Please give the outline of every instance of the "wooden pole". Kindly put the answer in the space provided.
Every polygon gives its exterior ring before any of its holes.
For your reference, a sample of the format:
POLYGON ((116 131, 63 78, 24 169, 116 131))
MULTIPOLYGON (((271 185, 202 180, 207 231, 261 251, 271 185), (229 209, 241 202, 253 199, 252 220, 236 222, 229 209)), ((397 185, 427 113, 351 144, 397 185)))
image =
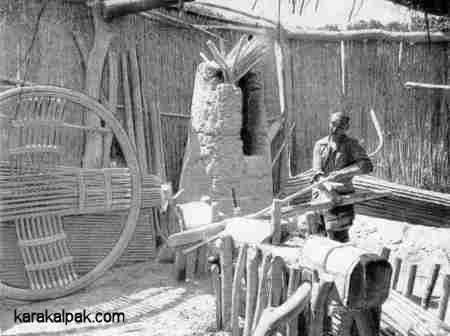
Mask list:
POLYGON ((272 238, 272 244, 275 245, 279 245, 281 242, 281 201, 278 199, 274 199, 272 205, 273 209, 272 207, 271 222, 273 235, 272 238))
POLYGON ((441 265, 439 264, 435 264, 432 269, 430 278, 426 288, 424 296, 421 303, 423 308, 428 309, 430 302, 431 297, 440 271, 441 265))
POLYGON ((254 319, 252 329, 254 330, 256 327, 263 311, 267 306, 269 298, 268 283, 267 285, 268 279, 268 275, 270 267, 272 256, 270 253, 264 253, 262 263, 259 272, 259 281, 258 288, 257 301, 254 315, 254 319))
POLYGON ((253 247, 248 250, 247 257, 247 271, 246 269, 247 277, 246 275, 247 281, 246 297, 245 318, 243 336, 251 336, 252 329, 252 325, 257 302, 258 288, 258 270, 260 262, 260 253, 258 249, 253 247))
MULTIPOLYGON (((301 274, 300 271, 292 268, 290 268, 289 273, 289 279, 287 295, 289 299, 297 289, 299 287, 301 274)), ((298 336, 298 318, 293 318, 288 324, 287 326, 287 330, 286 335, 289 336, 298 336)))
POLYGON ((274 256, 271 261, 270 294, 270 299, 269 301, 270 305, 275 307, 280 305, 281 303, 283 287, 285 267, 285 264, 283 260, 280 256, 274 256))
POLYGON ((415 280, 416 278, 417 268, 417 264, 413 264, 409 266, 407 280, 406 286, 404 292, 405 297, 411 297, 414 289, 415 280))
POLYGON ((443 279, 443 293, 439 303, 439 313, 438 315, 440 320, 443 321, 445 320, 447 310, 448 306, 450 290, 450 274, 447 274, 443 279))
POLYGON ((402 263, 402 259, 397 257, 394 260, 393 281, 392 279, 392 289, 396 290, 397 288, 400 272, 402 263))
POLYGON ((217 330, 221 330, 223 328, 222 319, 222 310, 221 289, 220 268, 220 266, 214 263, 211 267, 212 279, 213 289, 215 294, 216 300, 216 326, 217 330))
POLYGON ((267 336, 279 327, 297 317, 307 306, 311 297, 311 284, 305 282, 284 304, 276 308, 270 307, 263 311, 260 321, 255 329, 254 336, 267 336))
POLYGON ((239 249, 239 253, 237 261, 234 275, 232 291, 231 316, 231 326, 232 336, 239 336, 239 315, 241 296, 242 292, 241 285, 241 281, 245 271, 248 246, 249 245, 245 244, 239 249))
POLYGON ((220 253, 221 272, 222 306, 222 319, 223 327, 225 331, 231 331, 231 315, 232 295, 233 273, 233 240, 231 236, 225 236, 218 241, 218 246, 220 253))

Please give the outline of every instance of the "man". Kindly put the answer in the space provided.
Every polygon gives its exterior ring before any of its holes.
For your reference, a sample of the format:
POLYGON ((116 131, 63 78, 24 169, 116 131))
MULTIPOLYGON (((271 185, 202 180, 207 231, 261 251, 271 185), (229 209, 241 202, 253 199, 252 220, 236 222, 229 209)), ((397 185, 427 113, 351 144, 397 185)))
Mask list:
MULTIPOLYGON (((313 190, 312 198, 314 202, 321 202, 329 200, 339 203, 341 195, 349 194, 354 192, 352 181, 353 176, 360 174, 365 174, 370 173, 373 169, 372 164, 366 152, 356 140, 345 135, 349 128, 350 118, 342 112, 338 112, 331 115, 329 125, 329 135, 315 143, 313 154, 313 175, 312 182, 318 182, 332 174, 336 176, 331 182, 324 182, 324 184, 313 190)), ((329 210, 316 212, 307 212, 306 217, 309 233, 313 234, 322 233, 325 229, 327 235, 330 239, 346 243, 349 239, 349 228, 353 224, 354 216, 354 209, 353 205, 346 205, 344 206, 336 206, 329 210)))

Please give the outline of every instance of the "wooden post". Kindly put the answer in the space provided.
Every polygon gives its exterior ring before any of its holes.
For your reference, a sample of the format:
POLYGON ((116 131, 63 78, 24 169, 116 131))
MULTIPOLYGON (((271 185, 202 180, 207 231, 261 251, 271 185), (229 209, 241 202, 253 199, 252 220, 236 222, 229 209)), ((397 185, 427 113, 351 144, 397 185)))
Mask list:
POLYGON ((246 269, 247 277, 246 301, 245 314, 245 319, 243 336, 251 336, 252 328, 252 324, 254 319, 254 315, 256 307, 258 291, 258 269, 260 262, 260 254, 258 248, 249 248, 247 255, 247 271, 246 269))
POLYGON ((443 321, 445 320, 447 310, 448 306, 449 297, 450 289, 450 274, 447 274, 443 279, 443 293, 439 303, 439 319, 443 321))
POLYGON ((270 290, 270 298, 269 302, 271 306, 280 306, 281 302, 283 287, 284 274, 285 270, 285 264, 283 260, 280 256, 274 256, 271 261, 271 267, 270 290))
POLYGON ((231 326, 232 336, 239 336, 239 320, 240 300, 242 292, 241 285, 241 281, 244 274, 245 269, 246 265, 246 259, 248 246, 249 245, 245 244, 239 249, 239 253, 237 261, 236 268, 234 275, 232 291, 231 318, 231 326))
POLYGON ((272 244, 275 245, 279 245, 281 242, 281 201, 278 199, 274 199, 272 205, 271 221, 272 227, 273 236, 272 237, 272 244))
POLYGON ((397 257, 394 260, 394 266, 392 282, 392 289, 396 290, 399 278, 402 263, 402 259, 401 259, 397 257))
POLYGON ((233 273, 233 240, 231 236, 225 236, 218 241, 218 246, 220 253, 221 272, 222 304, 222 319, 223 327, 225 331, 231 331, 231 315, 232 295, 233 273))
POLYGON ((175 255, 174 272, 174 278, 178 281, 182 281, 186 279, 186 257, 181 251, 177 251, 175 255))
POLYGON ((372 315, 372 311, 370 310, 363 310, 354 313, 353 316, 356 323, 357 329, 359 333, 359 336, 377 336, 379 335, 377 326, 373 316, 372 315))
POLYGON ((435 264, 431 272, 431 276, 427 285, 424 296, 421 303, 424 309, 428 309, 430 302, 431 297, 438 277, 441 266, 440 264, 435 264))
POLYGON ((217 330, 223 329, 221 307, 222 309, 221 290, 220 267, 220 266, 216 264, 213 264, 211 267, 212 278, 213 288, 216 298, 216 326, 217 330))
POLYGON ((253 331, 255 329, 259 321, 261 315, 263 311, 267 306, 269 299, 269 293, 267 281, 268 279, 268 274, 270 267, 272 256, 270 253, 264 253, 262 263, 259 272, 259 280, 258 289, 257 300, 252 327, 253 331))
MULTIPOLYGON (((290 268, 289 273, 289 279, 287 295, 289 299, 297 289, 299 287, 301 274, 300 271, 293 268, 290 268)), ((298 318, 294 318, 288 323, 287 328, 286 336, 298 336, 298 318)))
POLYGON ((409 298, 412 294, 413 293, 416 276, 417 270, 417 265, 415 264, 413 264, 409 266, 408 272, 408 276, 406 285, 404 293, 405 296, 409 298))
POLYGON ((391 253, 391 250, 389 248, 385 247, 383 247, 381 252, 380 255, 382 257, 386 259, 386 260, 390 260, 389 259, 391 253))

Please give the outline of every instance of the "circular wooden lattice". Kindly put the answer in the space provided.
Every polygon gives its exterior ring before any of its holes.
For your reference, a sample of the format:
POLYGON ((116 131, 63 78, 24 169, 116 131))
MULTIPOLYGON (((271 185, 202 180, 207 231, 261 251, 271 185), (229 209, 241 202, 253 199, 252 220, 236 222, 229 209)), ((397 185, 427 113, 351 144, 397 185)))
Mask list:
MULTIPOLYGON (((60 297, 81 289, 94 281, 116 262, 126 248, 135 230, 141 204, 141 178, 137 158, 127 135, 119 123, 105 107, 93 99, 81 93, 62 88, 47 86, 34 86, 8 90, 0 94, 0 223, 5 224, 1 227, 15 228, 16 235, 15 248, 23 261, 22 267, 28 286, 21 286, 0 278, 0 297, 27 300, 38 300, 60 297), (70 236, 65 233, 63 218, 67 216, 93 215, 117 211, 124 214, 124 223, 116 241, 98 263, 83 274, 77 271, 70 248, 70 236), (126 167, 118 168, 103 167, 98 169, 82 168, 86 140, 90 137, 107 138, 115 137, 124 156, 126 167), (84 120, 93 113, 99 118, 102 126, 94 127, 86 126, 84 120)), ((0 233, 0 239, 13 239, 11 235, 0 233)))

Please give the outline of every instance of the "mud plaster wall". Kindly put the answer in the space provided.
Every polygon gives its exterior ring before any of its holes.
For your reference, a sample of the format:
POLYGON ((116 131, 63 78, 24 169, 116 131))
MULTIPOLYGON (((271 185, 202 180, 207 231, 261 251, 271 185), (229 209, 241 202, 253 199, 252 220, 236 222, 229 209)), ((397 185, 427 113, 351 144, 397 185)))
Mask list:
POLYGON ((185 191, 182 201, 195 201, 206 195, 210 196, 212 200, 218 202, 218 209, 226 214, 231 214, 233 209, 232 194, 234 188, 238 200, 238 204, 244 213, 262 208, 272 200, 272 183, 270 159, 270 149, 267 137, 267 126, 263 101, 263 88, 260 75, 256 72, 249 75, 247 79, 240 82, 244 90, 236 85, 223 82, 215 71, 207 67, 205 63, 201 63, 198 68, 195 81, 191 113, 191 124, 180 184, 185 191))

